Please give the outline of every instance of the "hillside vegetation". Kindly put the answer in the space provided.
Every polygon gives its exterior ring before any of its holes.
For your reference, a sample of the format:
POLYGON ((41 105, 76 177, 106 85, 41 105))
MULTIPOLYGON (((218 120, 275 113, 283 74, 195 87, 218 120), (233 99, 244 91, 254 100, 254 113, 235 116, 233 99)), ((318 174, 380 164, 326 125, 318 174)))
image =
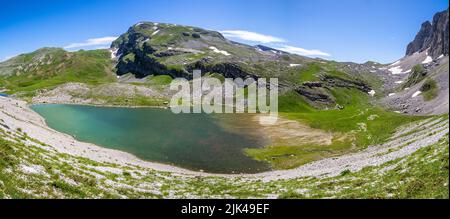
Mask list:
POLYGON ((110 57, 110 52, 106 50, 96 50, 72 52, 67 52, 61 49, 55 48, 43 48, 32 53, 20 55, 1 64, 0 67, 0 86, 10 94, 19 92, 25 95, 34 95, 36 91, 43 89, 52 89, 59 85, 69 82, 77 82, 96 85, 115 81, 115 76, 113 72, 113 66, 110 57))
POLYGON ((281 115, 288 119, 295 120, 312 128, 323 130, 332 133, 333 137, 332 143, 328 145, 312 145, 309 143, 298 142, 298 146, 286 146, 276 142, 269 146, 261 149, 247 149, 246 153, 258 160, 265 161, 271 163, 274 168, 281 169, 288 169, 296 167, 312 161, 344 154, 357 151, 365 148, 370 145, 377 145, 385 142, 395 131, 401 125, 422 119, 427 117, 409 116, 392 112, 388 112, 381 108, 371 105, 367 95, 355 89, 341 88, 337 88, 332 91, 336 99, 336 103, 343 107, 339 109, 320 110, 313 108, 304 101, 302 97, 295 93, 286 94, 280 97, 280 109, 281 115))

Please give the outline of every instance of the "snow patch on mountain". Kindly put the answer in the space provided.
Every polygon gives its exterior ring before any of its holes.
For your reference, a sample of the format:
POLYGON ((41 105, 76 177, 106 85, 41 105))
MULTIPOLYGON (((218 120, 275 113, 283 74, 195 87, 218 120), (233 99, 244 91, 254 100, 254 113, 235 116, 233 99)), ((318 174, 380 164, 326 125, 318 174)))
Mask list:
POLYGON ((395 66, 397 67, 393 67, 389 69, 388 70, 393 74, 402 74, 403 72, 403 68, 402 70, 401 66, 395 66))
POLYGON ((211 49, 213 52, 225 55, 225 56, 229 56, 232 54, 230 54, 226 51, 217 49, 216 47, 212 46, 210 46, 209 49, 211 49))
POLYGON ((117 58, 117 54, 118 50, 117 48, 113 48, 109 50, 111 54, 111 59, 116 59, 117 58))
POLYGON ((414 98, 421 94, 423 92, 419 91, 416 91, 412 96, 412 98, 414 98))
POLYGON ((152 36, 157 35, 155 34, 159 33, 160 30, 156 30, 153 34, 152 32, 152 36))
POLYGON ((427 56, 426 59, 421 63, 423 64, 427 64, 433 61, 433 60, 431 56, 427 56))

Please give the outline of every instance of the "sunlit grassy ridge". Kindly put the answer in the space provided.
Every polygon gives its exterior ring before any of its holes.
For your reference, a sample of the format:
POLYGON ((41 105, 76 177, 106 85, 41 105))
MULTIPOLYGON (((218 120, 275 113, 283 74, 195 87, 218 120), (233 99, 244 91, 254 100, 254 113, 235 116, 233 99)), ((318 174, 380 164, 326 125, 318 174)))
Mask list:
POLYGON ((16 62, 17 66, 12 74, 4 76, 0 78, 0 85, 8 90, 8 93, 27 92, 32 93, 40 89, 50 89, 62 84, 69 82, 77 82, 96 85, 97 84, 107 83, 115 81, 115 77, 113 73, 112 64, 110 57, 110 52, 106 50, 98 50, 71 52, 67 52, 61 49, 56 49, 51 48, 47 49, 42 49, 29 54, 22 55, 9 62, 16 62))

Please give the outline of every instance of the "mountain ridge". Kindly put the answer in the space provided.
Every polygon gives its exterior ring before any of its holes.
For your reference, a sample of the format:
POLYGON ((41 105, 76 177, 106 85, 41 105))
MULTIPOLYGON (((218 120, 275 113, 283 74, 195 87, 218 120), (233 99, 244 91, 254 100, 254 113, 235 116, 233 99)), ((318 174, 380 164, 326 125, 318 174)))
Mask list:
MULTIPOLYGON (((112 68, 119 79, 125 75, 134 75, 137 81, 145 81, 147 77, 160 76, 180 77, 191 79, 193 70, 201 70, 203 74, 213 75, 217 74, 227 78, 266 78, 273 77, 278 78, 281 85, 282 92, 293 91, 304 98, 307 103, 316 108, 327 109, 343 104, 339 100, 336 89, 347 88, 363 93, 368 97, 372 96, 377 98, 387 94, 399 84, 393 83, 405 79, 406 74, 391 74, 391 70, 398 64, 385 65, 372 62, 360 64, 348 62, 340 62, 311 58, 289 53, 263 45, 252 46, 227 40, 220 32, 196 27, 165 23, 145 22, 139 22, 131 27, 110 45, 111 57, 103 55, 103 63, 110 63, 108 68, 112 68)), ((433 25, 429 22, 424 22, 416 38, 407 50, 413 50, 414 45, 421 47, 432 40, 433 25)), ((434 18, 437 29, 441 30, 446 25, 438 24, 447 20, 448 27, 448 16, 443 12, 439 12, 434 18)), ((17 90, 29 90, 35 86, 32 81, 27 84, 21 83, 15 83, 13 88, 17 90), (20 86, 30 86, 24 88, 20 86)), ((13 67, 14 74, 23 74, 20 69, 27 65, 42 65, 32 62, 13 67)), ((0 72, 5 73, 5 69, 11 72, 10 66, 0 65, 0 72)), ((436 41, 438 45, 446 44, 440 41, 447 39, 438 37, 436 41)), ((11 77, 0 81, 9 86, 11 77)), ((65 52, 65 57, 71 57, 77 53, 65 52)), ((66 82, 80 82, 80 80, 71 79, 66 82)), ((418 63, 412 64, 402 68, 407 69, 418 63)), ((59 80, 52 85, 59 85, 59 80)), ((39 50, 34 53, 39 55, 39 50)), ((53 88, 39 86, 41 88, 53 88)))

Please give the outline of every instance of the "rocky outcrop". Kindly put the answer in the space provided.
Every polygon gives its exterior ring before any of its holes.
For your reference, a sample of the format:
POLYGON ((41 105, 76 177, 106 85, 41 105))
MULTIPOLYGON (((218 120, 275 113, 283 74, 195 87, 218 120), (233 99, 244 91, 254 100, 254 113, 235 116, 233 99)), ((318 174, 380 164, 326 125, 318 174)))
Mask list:
MULTIPOLYGON (((372 88, 363 82, 357 80, 353 80, 341 78, 336 76, 328 75, 321 75, 320 81, 312 82, 303 82, 301 86, 296 86, 294 90, 299 94, 304 97, 311 105, 317 108, 327 108, 330 106, 336 105, 336 101, 334 97, 330 91, 337 87, 344 88, 353 88, 365 93, 366 93, 372 90, 372 88)), ((343 107, 337 104, 336 109, 342 109, 343 107)))
POLYGON ((179 77, 187 77, 188 73, 180 69, 171 69, 167 66, 160 63, 155 59, 148 56, 143 53, 136 51, 137 52, 132 54, 134 54, 134 60, 126 59, 122 59, 118 62, 116 67, 118 75, 123 75, 128 73, 132 73, 138 78, 142 78, 151 74, 156 75, 169 75, 174 78, 179 77))
POLYGON ((446 11, 440 12, 435 15, 432 22, 427 21, 423 23, 420 30, 413 41, 407 45, 406 56, 412 55, 417 52, 421 52, 429 49, 428 53, 433 59, 438 57, 443 54, 448 56, 449 52, 449 13, 448 8, 446 11))
POLYGON ((420 29, 419 31, 412 42, 408 44, 407 48, 406 55, 411 55, 416 52, 420 52, 428 48, 429 46, 432 33, 432 24, 429 22, 431 21, 427 21, 422 24, 420 29))
POLYGON ((322 104, 329 105, 334 104, 335 102, 331 96, 319 89, 313 89, 307 86, 297 86, 295 89, 295 91, 299 94, 303 96, 308 100, 314 102, 318 102, 322 104))
POLYGON ((406 81, 402 86, 403 89, 411 87, 419 83, 424 79, 425 79, 428 73, 427 71, 422 65, 418 64, 419 65, 414 66, 412 70, 412 72, 408 77, 406 81))
POLYGON ((449 13, 448 8, 447 10, 436 14, 433 19, 433 33, 431 40, 431 47, 429 53, 433 58, 440 56, 441 54, 448 55, 449 53, 449 13))
POLYGON ((321 78, 321 79, 327 86, 332 87, 352 88, 354 88, 361 91, 366 93, 372 90, 372 88, 363 82, 354 80, 344 79, 342 78, 329 75, 323 75, 321 78))
POLYGON ((161 75, 169 75, 173 77, 182 77, 187 74, 183 70, 171 69, 168 66, 164 65, 157 61, 156 55, 163 56, 166 54, 156 53, 157 49, 151 45, 143 42, 149 39, 149 36, 140 32, 136 31, 135 27, 131 27, 128 32, 124 34, 110 46, 114 49, 117 49, 117 54, 119 54, 118 62, 116 66, 118 76, 119 75, 123 75, 128 73, 132 73, 138 77, 144 77, 150 74, 161 75))
POLYGON ((227 62, 221 63, 209 63, 208 59, 203 59, 193 64, 186 66, 187 71, 189 72, 193 72, 193 70, 201 70, 202 73, 212 72, 219 73, 225 77, 226 78, 252 78, 256 80, 258 76, 252 74, 242 69, 238 64, 234 63, 227 62))

